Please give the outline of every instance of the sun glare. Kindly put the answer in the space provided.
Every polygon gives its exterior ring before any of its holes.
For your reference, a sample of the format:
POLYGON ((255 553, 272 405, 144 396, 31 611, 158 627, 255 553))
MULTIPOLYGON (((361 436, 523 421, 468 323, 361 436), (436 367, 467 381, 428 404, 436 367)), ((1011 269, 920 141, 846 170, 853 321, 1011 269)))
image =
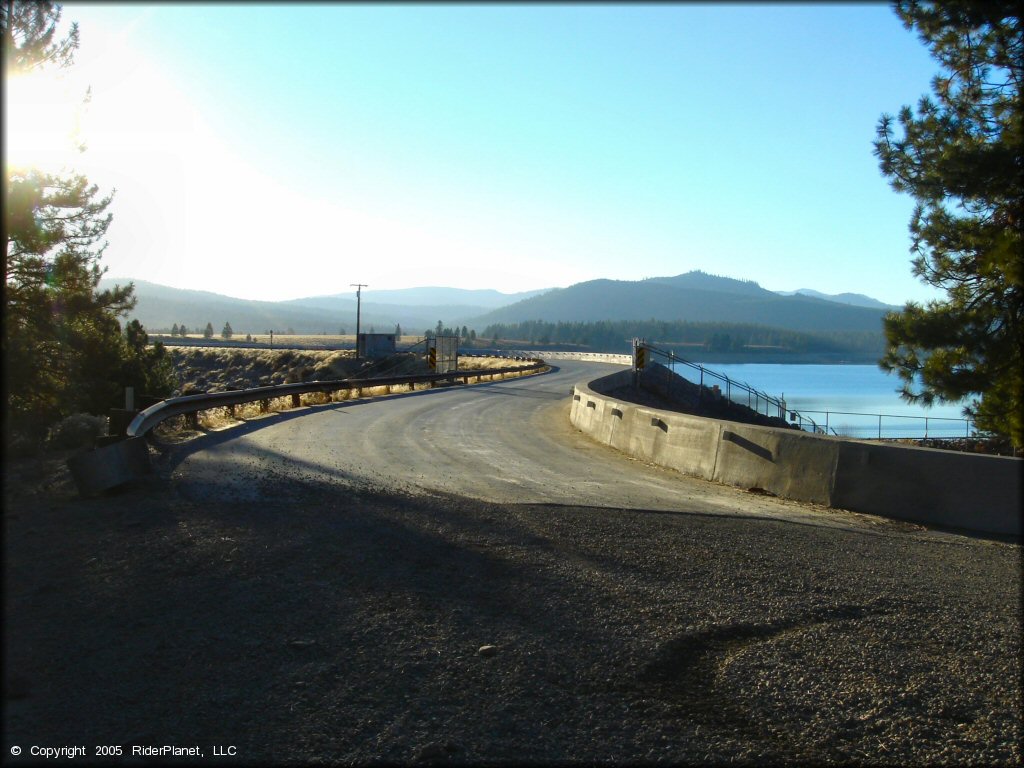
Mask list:
POLYGON ((72 82, 57 73, 33 72, 27 74, 8 76, 5 83, 4 110, 4 154, 6 167, 21 169, 33 167, 43 170, 54 170, 71 164, 78 154, 76 147, 78 125, 85 105, 85 91, 76 89, 72 82))

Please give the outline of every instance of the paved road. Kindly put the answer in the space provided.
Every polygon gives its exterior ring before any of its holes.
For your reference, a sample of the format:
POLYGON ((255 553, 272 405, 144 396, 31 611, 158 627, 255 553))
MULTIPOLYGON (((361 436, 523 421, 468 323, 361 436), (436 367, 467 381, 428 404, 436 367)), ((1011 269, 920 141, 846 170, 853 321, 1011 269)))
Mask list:
MULTIPOLYGON (((852 513, 761 496, 693 478, 637 460, 588 439, 568 422, 571 389, 575 383, 620 370, 621 366, 560 360, 557 369, 545 375, 308 408, 272 417, 271 425, 258 422, 223 432, 223 440, 203 441, 201 451, 184 457, 175 474, 187 496, 256 500, 288 479, 350 487, 386 489, 410 493, 446 492, 490 502, 568 505, 663 511, 686 511, 729 516, 764 516, 808 524, 846 528, 891 527, 904 533, 917 527, 852 513)), ((921 530, 916 535, 942 535, 921 530)))

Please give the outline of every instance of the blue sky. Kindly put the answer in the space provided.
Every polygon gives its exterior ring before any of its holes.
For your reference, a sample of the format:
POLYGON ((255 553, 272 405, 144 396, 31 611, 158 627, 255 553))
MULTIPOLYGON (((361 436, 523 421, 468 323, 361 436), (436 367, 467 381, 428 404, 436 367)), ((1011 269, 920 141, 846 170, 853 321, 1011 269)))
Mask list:
POLYGON ((885 4, 586 5, 68 4, 64 20, 79 22, 82 41, 76 77, 92 86, 81 167, 103 188, 117 187, 105 263, 109 274, 268 300, 344 292, 356 281, 381 289, 433 284, 512 291, 558 286, 595 278, 633 279, 698 270, 757 281, 771 290, 855 291, 895 304, 937 296, 911 276, 907 226, 913 202, 892 191, 878 170, 871 144, 878 118, 925 94, 939 66, 885 4))

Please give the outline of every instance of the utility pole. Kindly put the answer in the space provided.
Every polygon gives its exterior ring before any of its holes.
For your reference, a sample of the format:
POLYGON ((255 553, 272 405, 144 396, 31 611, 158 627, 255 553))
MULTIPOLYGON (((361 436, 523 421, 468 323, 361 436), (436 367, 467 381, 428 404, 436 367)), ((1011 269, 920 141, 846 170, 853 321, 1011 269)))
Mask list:
POLYGON ((356 349, 356 356, 359 357, 359 342, 360 328, 361 306, 361 288, 369 286, 366 284, 349 284, 353 287, 357 287, 357 302, 356 349))

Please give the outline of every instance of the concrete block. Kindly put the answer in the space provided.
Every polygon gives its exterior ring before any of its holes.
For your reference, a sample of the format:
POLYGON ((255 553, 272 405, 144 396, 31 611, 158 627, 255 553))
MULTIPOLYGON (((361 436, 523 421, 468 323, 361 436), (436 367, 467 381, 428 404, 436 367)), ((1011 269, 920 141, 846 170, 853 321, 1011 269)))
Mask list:
POLYGON ((724 427, 713 479, 718 482, 745 488, 760 488, 782 497, 823 504, 830 504, 833 478, 838 457, 838 443, 832 439, 792 430, 742 424, 734 422, 721 422, 724 427))
POLYGON ((713 478, 715 466, 718 460, 721 426, 718 422, 701 417, 666 413, 661 417, 666 426, 664 445, 655 460, 684 473, 709 480, 713 478))
POLYGON ((832 505, 887 517, 1007 535, 1022 536, 1022 460, 1014 458, 951 452, 934 449, 841 440, 832 505))
POLYGON ((78 454, 68 459, 67 463, 80 494, 86 496, 110 489, 139 478, 150 470, 148 449, 144 438, 131 438, 78 454))

